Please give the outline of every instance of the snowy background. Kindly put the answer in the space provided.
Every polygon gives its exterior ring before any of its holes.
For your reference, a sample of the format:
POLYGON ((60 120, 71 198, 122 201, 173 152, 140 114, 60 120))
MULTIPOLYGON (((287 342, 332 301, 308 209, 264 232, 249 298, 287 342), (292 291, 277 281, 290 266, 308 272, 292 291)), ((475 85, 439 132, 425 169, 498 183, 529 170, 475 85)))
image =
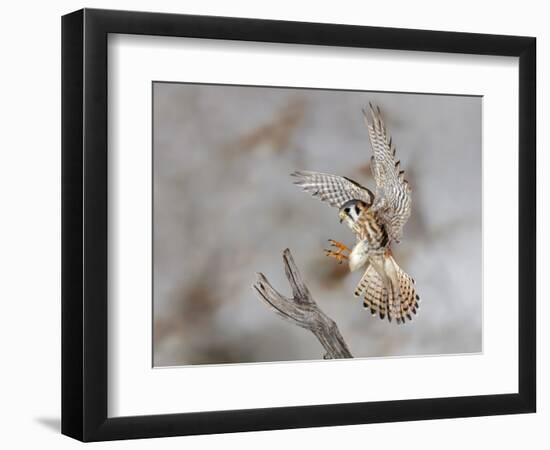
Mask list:
POLYGON ((321 308, 335 320, 355 357, 372 357, 481 352, 482 348, 481 243, 481 97, 365 92, 155 83, 153 87, 154 239, 153 357, 155 366, 319 359, 324 352, 312 333, 283 321, 260 301, 251 287, 257 272, 263 272, 278 291, 289 293, 282 262, 282 250, 290 248, 309 288, 321 308), (418 316, 402 327, 370 316, 352 294, 361 274, 351 272, 323 254, 329 237, 353 245, 354 235, 337 219, 337 211, 293 186, 290 173, 298 168, 345 175, 373 189, 369 163, 371 152, 361 110, 370 101, 379 105, 413 192, 413 210, 402 239, 393 249, 397 262, 414 278, 422 301, 418 316))

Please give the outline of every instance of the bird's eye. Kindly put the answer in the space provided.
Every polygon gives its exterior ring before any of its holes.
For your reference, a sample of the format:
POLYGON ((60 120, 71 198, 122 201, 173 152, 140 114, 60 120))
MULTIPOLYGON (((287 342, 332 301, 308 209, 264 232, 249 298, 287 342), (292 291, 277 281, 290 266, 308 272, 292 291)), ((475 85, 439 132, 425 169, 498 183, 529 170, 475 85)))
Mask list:
POLYGON ((349 208, 345 208, 344 211, 346 214, 349 214, 350 210, 349 208))

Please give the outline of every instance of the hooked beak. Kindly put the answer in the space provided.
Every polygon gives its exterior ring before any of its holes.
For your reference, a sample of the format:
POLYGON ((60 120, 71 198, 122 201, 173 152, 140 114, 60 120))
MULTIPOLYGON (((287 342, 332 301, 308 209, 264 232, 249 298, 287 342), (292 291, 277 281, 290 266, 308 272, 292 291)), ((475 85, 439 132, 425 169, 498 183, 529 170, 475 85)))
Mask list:
POLYGON ((345 218, 343 213, 341 211, 339 214, 339 220, 340 218, 339 222, 342 223, 344 219, 345 218))

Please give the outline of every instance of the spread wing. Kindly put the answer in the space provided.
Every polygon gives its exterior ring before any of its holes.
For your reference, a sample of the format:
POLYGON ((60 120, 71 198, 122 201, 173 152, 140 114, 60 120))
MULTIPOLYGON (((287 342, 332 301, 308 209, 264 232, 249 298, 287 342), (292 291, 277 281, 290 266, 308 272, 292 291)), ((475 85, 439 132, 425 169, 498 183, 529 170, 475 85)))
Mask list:
POLYGON ((313 195, 318 197, 323 201, 328 202, 331 206, 339 208, 349 200, 363 200, 368 206, 372 205, 374 199, 374 195, 371 191, 348 178, 324 173, 305 171, 296 171, 290 175, 298 179, 294 183, 313 195))
POLYGON ((369 103, 371 123, 367 111, 363 111, 373 153, 371 160, 371 167, 376 184, 376 202, 374 206, 379 212, 381 217, 386 223, 391 238, 398 241, 401 235, 403 227, 411 214, 411 189, 408 183, 404 178, 404 173, 400 168, 400 163, 395 157, 396 149, 381 117, 379 108, 375 108, 369 103))

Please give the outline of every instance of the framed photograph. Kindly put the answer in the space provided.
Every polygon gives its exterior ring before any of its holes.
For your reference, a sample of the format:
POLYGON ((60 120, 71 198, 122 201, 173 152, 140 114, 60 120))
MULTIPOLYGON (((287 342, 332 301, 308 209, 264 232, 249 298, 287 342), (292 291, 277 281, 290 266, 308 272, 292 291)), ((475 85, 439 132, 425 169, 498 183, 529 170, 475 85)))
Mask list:
POLYGON ((536 38, 309 23, 84 9, 63 17, 62 24, 62 279, 62 433, 83 441, 92 441, 535 412, 536 401, 536 168, 536 38))

